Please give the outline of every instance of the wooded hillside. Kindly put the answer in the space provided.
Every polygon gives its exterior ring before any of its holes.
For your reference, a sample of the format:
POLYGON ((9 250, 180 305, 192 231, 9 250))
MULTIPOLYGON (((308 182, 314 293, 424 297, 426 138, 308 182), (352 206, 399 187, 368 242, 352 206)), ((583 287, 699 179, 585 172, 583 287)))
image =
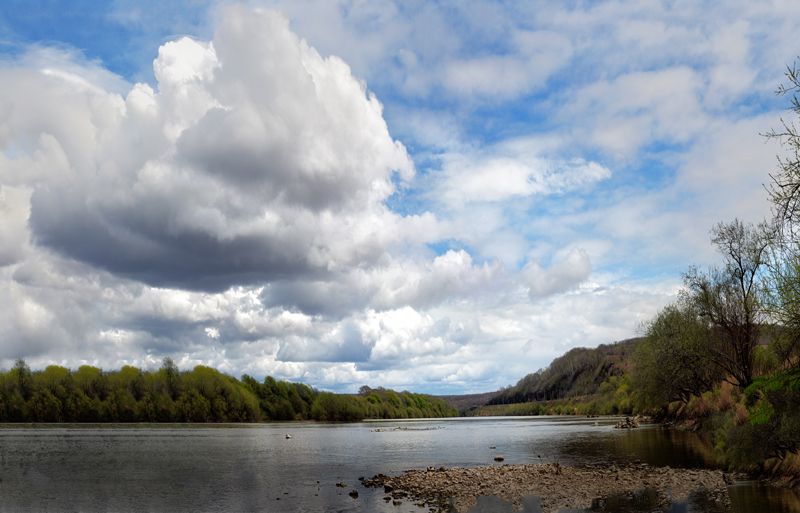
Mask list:
POLYGON ((614 376, 622 376, 630 370, 632 354, 639 339, 635 338, 611 344, 600 345, 596 348, 576 348, 555 359, 548 367, 523 377, 516 385, 502 390, 486 404, 490 405, 520 403, 536 401, 549 401, 591 395, 598 393, 602 384, 614 376))

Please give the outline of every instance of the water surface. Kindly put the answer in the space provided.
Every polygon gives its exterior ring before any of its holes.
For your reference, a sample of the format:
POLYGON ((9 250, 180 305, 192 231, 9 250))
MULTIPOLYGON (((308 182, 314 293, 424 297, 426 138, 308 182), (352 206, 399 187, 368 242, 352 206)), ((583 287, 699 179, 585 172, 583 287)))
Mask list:
MULTIPOLYGON (((565 464, 644 461, 651 464, 678 467, 701 467, 710 463, 704 448, 690 433, 677 433, 654 428, 614 431, 612 418, 534 417, 365 422, 349 424, 287 423, 223 426, 65 426, 25 427, 6 425, 0 432, 0 512, 234 512, 254 511, 285 512, 405 512, 428 511, 405 501, 400 507, 382 501, 383 491, 362 488, 357 478, 431 466, 474 466, 495 464, 493 458, 501 454, 507 463, 559 462, 565 464), (355 499, 348 495, 353 489, 359 493, 355 499)), ((800 513, 800 502, 792 493, 742 482, 730 488, 734 513, 783 512, 800 513)), ((700 497, 672 508, 675 512, 718 513, 700 497)), ((624 498, 609 511, 649 511, 646 502, 626 504, 624 498)), ((502 511, 496 503, 493 510, 502 511)))

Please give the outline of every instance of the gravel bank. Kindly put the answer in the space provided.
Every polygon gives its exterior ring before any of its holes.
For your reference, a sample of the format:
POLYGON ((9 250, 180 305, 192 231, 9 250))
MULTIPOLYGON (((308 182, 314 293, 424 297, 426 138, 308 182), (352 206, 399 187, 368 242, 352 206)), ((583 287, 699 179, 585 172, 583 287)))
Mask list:
POLYGON ((728 496, 725 477, 722 471, 701 469, 675 469, 668 467, 653 467, 643 464, 571 467, 554 464, 530 464, 526 465, 508 465, 471 468, 430 468, 426 470, 411 470, 393 477, 380 474, 364 481, 364 485, 370 487, 383 487, 387 495, 384 499, 398 504, 406 500, 430 506, 433 511, 446 511, 451 500, 457 512, 465 512, 474 504, 477 496, 497 496, 519 507, 522 498, 531 495, 538 496, 544 513, 553 513, 566 508, 590 508, 593 501, 617 494, 632 492, 646 488, 655 489, 665 507, 673 500, 685 500, 691 492, 704 488, 715 501, 728 503, 728 496))

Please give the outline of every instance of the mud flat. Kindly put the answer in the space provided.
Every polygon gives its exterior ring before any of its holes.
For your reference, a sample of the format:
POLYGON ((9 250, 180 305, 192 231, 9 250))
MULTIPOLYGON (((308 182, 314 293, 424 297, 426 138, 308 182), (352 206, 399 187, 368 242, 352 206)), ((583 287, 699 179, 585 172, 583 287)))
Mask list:
POLYGON ((380 474, 364 481, 364 485, 370 487, 383 487, 386 494, 384 500, 397 504, 407 500, 428 506, 434 511, 447 511, 452 506, 459 512, 465 512, 474 505, 478 496, 496 496, 520 508, 523 497, 534 495, 539 497, 543 513, 553 513, 566 508, 588 508, 609 496, 634 492, 647 488, 657 491, 661 505, 666 507, 673 501, 683 501, 694 491, 705 490, 711 499, 725 504, 729 502, 725 476, 722 471, 703 469, 678 469, 667 467, 654 467, 644 464, 568 467, 556 463, 491 466, 472 468, 430 468, 426 470, 411 470, 393 477, 380 474))

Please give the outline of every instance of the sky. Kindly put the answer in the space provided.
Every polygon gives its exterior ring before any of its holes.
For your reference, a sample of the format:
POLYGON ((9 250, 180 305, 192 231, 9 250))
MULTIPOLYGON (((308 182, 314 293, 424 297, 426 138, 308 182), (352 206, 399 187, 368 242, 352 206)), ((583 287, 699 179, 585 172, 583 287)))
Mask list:
POLYGON ((760 135, 779 125, 789 102, 774 93, 796 56, 800 3, 792 1, 470 2, 315 0, 233 2, 4 0, 0 13, 0 368, 22 357, 35 369, 46 365, 156 368, 169 355, 182 369, 203 363, 235 375, 273 376, 336 391, 355 391, 363 384, 439 394, 482 392, 512 384, 573 347, 591 347, 639 335, 648 319, 675 298, 687 266, 719 263, 708 233, 720 221, 758 222, 771 214, 765 186, 783 149, 760 135))

